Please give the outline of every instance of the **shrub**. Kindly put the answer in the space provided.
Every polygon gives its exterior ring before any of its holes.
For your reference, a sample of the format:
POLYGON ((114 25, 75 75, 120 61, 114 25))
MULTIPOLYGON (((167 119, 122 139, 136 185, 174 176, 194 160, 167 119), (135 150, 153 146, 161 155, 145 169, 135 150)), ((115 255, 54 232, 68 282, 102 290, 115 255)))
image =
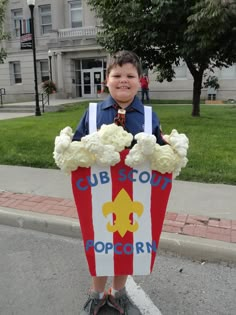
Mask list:
POLYGON ((43 89, 45 93, 50 94, 55 93, 57 90, 56 86, 54 82, 50 80, 46 81, 45 80, 42 84, 42 89, 43 89))
POLYGON ((216 89, 215 90, 219 89, 220 85, 219 86, 218 78, 215 76, 208 76, 205 82, 204 83, 204 87, 209 88, 207 87, 212 88, 216 89))
POLYGON ((102 81, 103 90, 102 88, 102 93, 109 93, 109 89, 106 84, 106 79, 103 83, 102 81))

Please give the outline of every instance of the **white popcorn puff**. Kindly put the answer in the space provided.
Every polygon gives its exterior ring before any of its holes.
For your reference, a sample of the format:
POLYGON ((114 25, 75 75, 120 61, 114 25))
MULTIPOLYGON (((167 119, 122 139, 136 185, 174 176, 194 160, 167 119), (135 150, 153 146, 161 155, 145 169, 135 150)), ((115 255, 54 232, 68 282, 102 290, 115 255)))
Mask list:
POLYGON ((65 135, 61 136, 57 136, 55 139, 55 151, 59 153, 61 153, 67 150, 71 142, 71 140, 69 136, 65 135))
POLYGON ((119 153, 115 151, 114 147, 111 145, 104 145, 103 147, 103 151, 97 155, 96 153, 95 155, 97 164, 101 166, 113 166, 120 162, 120 155, 119 153))
POLYGON ((61 170, 68 174, 72 171, 76 170, 79 166, 82 167, 89 167, 93 164, 95 163, 95 157, 90 152, 86 150, 81 142, 76 141, 71 143, 66 152, 60 153, 59 153, 55 151, 53 152, 53 156, 56 164, 61 170))
POLYGON ((174 152, 171 146, 167 145, 159 146, 161 145, 157 144, 156 143, 154 152, 151 158, 151 168, 152 170, 156 170, 163 174, 166 173, 170 173, 174 171, 177 160, 177 157, 174 152))
POLYGON ((98 165, 105 166, 109 166, 117 164, 120 160, 120 156, 118 152, 116 152, 114 146, 110 145, 107 145, 103 143, 100 136, 98 132, 96 132, 82 138, 81 141, 84 145, 87 150, 95 156, 95 159, 98 165))
POLYGON ((133 135, 124 130, 123 127, 117 125, 113 123, 114 124, 106 125, 102 125, 100 130, 98 132, 99 135, 103 144, 108 144, 114 146, 116 151, 121 152, 125 147, 129 147, 130 146, 133 139, 133 135))
MULTIPOLYGON (((60 135, 55 138, 55 145, 53 155, 56 165, 67 174, 75 170, 79 167, 89 167, 96 163, 101 166, 107 167, 116 165, 120 160, 120 156, 119 152, 130 146, 133 136, 127 132, 121 127, 114 124, 102 125, 100 130, 82 138, 80 142, 76 141, 72 142, 73 133, 71 128, 67 127, 60 131, 60 135)), ((189 141, 185 134, 179 134, 174 128, 170 135, 165 135, 164 138, 169 144, 161 146, 156 143, 156 137, 142 132, 134 136, 137 142, 127 155, 125 160, 125 164, 130 167, 135 167, 146 161, 150 162, 152 170, 156 170, 163 174, 166 173, 173 173, 173 177, 178 176, 182 168, 186 166, 188 160, 186 156, 189 144, 189 141)))
POLYGON ((140 149, 139 145, 137 144, 135 144, 131 150, 130 150, 125 159, 125 164, 130 167, 133 168, 141 164, 145 161, 146 157, 145 156, 140 149))
POLYGON ((154 151, 155 146, 156 142, 156 137, 153 135, 148 134, 143 132, 142 132, 135 135, 135 139, 137 140, 137 143, 140 149, 144 155, 149 155, 153 153, 154 151))
POLYGON ((135 144, 126 157, 125 162, 125 164, 131 167, 134 167, 141 164, 146 160, 150 158, 148 157, 153 154, 155 147, 156 141, 156 137, 153 135, 148 134, 143 132, 136 134, 135 136, 136 141, 137 139, 137 144, 135 144))
POLYGON ((60 135, 63 135, 64 134, 68 136, 72 139, 73 135, 73 133, 71 127, 68 126, 66 127, 60 131, 60 135))
POLYGON ((60 136, 57 136, 55 139, 55 147, 54 151, 61 153, 67 150, 71 142, 72 137, 73 135, 72 130, 71 128, 67 126, 62 130, 60 132, 60 136))
POLYGON ((101 139, 98 133, 99 132, 94 132, 94 133, 87 135, 81 138, 81 141, 86 149, 90 152, 94 154, 98 154, 100 150, 101 151, 102 151, 103 145, 101 141, 101 139))
POLYGON ((180 173, 182 168, 186 167, 188 160, 186 157, 180 158, 179 156, 179 160, 177 164, 176 165, 175 169, 173 171, 173 178, 176 178, 180 173))
MULTIPOLYGON (((95 163, 102 166, 112 166, 116 164, 120 161, 120 154, 113 145, 109 144, 104 144, 100 135, 98 132, 95 132, 82 138, 80 142, 75 141, 71 143, 73 134, 71 127, 66 127, 60 132, 60 136, 57 136, 55 140, 55 145, 53 155, 56 165, 62 170, 66 173, 70 173, 70 172, 75 170, 79 167, 89 167, 95 163)), ((127 142, 127 137, 128 132, 125 132, 121 138, 122 148, 127 142)), ((104 125, 104 131, 108 127, 104 125)), ((111 130, 117 129, 113 127, 109 129, 111 130)), ((122 134, 119 132, 120 136, 122 134)))
POLYGON ((71 161, 75 161, 80 167, 89 167, 95 163, 95 156, 88 151, 84 146, 83 143, 77 141, 73 141, 75 142, 72 142, 68 152, 69 153, 71 154, 71 158, 70 159, 71 161))
POLYGON ((177 130, 173 129, 170 135, 164 135, 163 137, 171 146, 177 153, 179 156, 184 157, 187 155, 187 151, 189 146, 189 141, 185 134, 179 134, 177 130))

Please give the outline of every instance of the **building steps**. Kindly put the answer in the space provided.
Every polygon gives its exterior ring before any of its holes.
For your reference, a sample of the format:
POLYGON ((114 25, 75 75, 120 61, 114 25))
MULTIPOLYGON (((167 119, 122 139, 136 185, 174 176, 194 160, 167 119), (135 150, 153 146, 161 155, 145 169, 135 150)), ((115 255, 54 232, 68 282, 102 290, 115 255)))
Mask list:
MULTIPOLYGON (((35 104, 26 104, 28 105, 20 104, 5 104, 7 105, 0 106, 0 113, 30 113, 35 112, 36 106, 35 104)), ((44 110, 46 112, 53 112, 58 111, 65 106, 63 104, 59 105, 61 104, 57 105, 45 105, 44 110)), ((40 102, 40 110, 43 112, 42 104, 40 102)))
POLYGON ((0 106, 0 113, 29 113, 34 112, 35 108, 35 105, 2 105, 4 106, 0 106))

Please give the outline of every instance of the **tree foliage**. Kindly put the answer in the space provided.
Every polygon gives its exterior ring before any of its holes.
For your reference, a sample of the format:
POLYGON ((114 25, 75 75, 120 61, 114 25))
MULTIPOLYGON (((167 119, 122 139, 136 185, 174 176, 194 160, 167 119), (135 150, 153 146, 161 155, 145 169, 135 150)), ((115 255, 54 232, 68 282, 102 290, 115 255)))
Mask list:
POLYGON ((0 3, 0 63, 3 63, 5 58, 6 58, 6 53, 5 49, 1 46, 1 42, 9 37, 4 31, 3 25, 5 17, 5 12, 8 1, 9 0, 1 0, 0 3))
POLYGON ((160 81, 166 80, 171 81, 175 75, 173 65, 178 66, 181 60, 185 61, 193 77, 193 107, 192 116, 200 116, 200 97, 204 72, 208 69, 212 70, 215 67, 229 66, 236 62, 236 0, 144 0, 88 0, 88 2, 95 11, 97 16, 101 21, 100 30, 98 36, 99 43, 111 53, 121 49, 126 49, 135 51, 141 58, 144 66, 153 69, 158 69, 158 74, 157 79, 160 81))

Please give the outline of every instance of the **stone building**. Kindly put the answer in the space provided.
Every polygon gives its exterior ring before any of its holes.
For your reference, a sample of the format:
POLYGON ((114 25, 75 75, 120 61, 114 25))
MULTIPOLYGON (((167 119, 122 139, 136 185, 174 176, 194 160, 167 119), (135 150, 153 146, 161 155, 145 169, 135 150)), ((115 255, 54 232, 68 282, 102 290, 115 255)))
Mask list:
MULTIPOLYGON (((51 78, 57 85, 57 97, 66 98, 93 98, 99 96, 105 76, 106 64, 108 53, 96 43, 97 22, 93 12, 89 8, 85 0, 36 0, 34 11, 34 18, 36 45, 37 74, 39 90, 42 82, 51 78)), ((29 24, 30 11, 26 0, 9 0, 6 14, 5 31, 10 33, 12 39, 2 42, 8 53, 5 63, 0 65, 0 88, 6 89, 6 102, 24 101, 34 98, 34 74, 32 49, 21 49, 22 38, 20 34, 26 32, 29 24)), ((150 92, 151 98, 164 99, 192 99, 192 76, 183 62, 176 70, 176 77, 171 83, 167 82, 159 83, 155 81, 155 74, 150 73, 150 92)), ((220 87, 217 98, 224 99, 236 98, 236 64, 226 69, 217 69, 215 74, 219 79, 220 87)), ((207 89, 202 89, 202 97, 207 99, 207 89)))

